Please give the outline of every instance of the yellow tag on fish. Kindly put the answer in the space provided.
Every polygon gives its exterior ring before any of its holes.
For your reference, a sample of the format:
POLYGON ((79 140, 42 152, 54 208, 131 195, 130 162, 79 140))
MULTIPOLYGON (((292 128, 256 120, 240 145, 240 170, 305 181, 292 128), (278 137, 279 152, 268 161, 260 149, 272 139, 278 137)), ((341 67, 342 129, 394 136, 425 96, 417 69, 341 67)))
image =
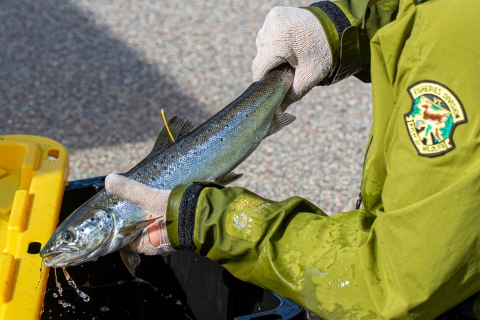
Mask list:
POLYGON ((172 134, 168 125, 168 122, 167 122, 165 114, 163 109, 161 109, 161 112, 163 120, 165 124, 165 126, 169 135, 173 142, 175 142, 175 140, 172 134))

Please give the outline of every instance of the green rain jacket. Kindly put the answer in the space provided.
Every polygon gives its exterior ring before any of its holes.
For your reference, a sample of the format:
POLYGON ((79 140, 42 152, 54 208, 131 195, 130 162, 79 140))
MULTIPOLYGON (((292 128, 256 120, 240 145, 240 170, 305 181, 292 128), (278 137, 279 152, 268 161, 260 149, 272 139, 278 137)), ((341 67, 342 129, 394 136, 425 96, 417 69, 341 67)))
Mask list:
POLYGON ((299 197, 293 197, 280 202, 270 201, 242 188, 225 188, 199 183, 174 188, 170 197, 167 212, 167 228, 170 241, 176 249, 192 250, 221 264, 237 278, 271 290, 300 304, 326 319, 432 319, 480 291, 480 181, 480 120, 476 98, 480 96, 479 1, 465 0, 395 1, 342 0, 331 3, 317 3, 306 9, 315 14, 327 32, 334 57, 334 71, 322 84, 328 85, 354 74, 363 80, 371 79, 373 90, 373 123, 366 151, 361 189, 363 208, 329 217, 312 203, 299 197))

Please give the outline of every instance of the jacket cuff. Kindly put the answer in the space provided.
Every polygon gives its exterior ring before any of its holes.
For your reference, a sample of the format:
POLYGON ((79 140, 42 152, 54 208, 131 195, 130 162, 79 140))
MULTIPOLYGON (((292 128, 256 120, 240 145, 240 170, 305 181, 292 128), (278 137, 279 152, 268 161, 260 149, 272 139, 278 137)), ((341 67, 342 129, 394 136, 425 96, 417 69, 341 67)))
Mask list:
POLYGON ((332 66, 332 70, 328 76, 318 84, 324 86, 330 85, 338 82, 352 75, 354 75, 364 82, 370 82, 370 53, 369 40, 364 29, 358 28, 353 21, 339 3, 327 1, 323 1, 314 3, 308 7, 301 7, 309 11, 317 17, 325 32, 331 49, 333 62, 332 66))
POLYGON ((166 218, 166 223, 167 235, 169 239, 170 243, 175 250, 181 250, 182 248, 179 238, 178 233, 178 218, 180 211, 180 205, 183 194, 188 186, 182 185, 174 187, 169 196, 167 207, 166 218))
POLYGON ((175 250, 196 250, 194 239, 194 233, 196 212, 198 200, 203 189, 210 187, 224 188, 222 186, 207 182, 196 182, 188 186, 176 186, 170 194, 167 207, 166 222, 167 233, 170 243, 175 250))

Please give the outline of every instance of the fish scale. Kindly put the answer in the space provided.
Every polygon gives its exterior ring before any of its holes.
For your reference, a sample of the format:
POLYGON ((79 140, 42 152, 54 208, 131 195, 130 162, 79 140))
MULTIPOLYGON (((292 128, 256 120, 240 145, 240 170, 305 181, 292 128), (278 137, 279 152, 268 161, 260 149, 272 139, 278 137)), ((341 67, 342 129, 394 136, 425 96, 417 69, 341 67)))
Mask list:
MULTIPOLYGON (((279 106, 293 82, 294 70, 285 64, 271 71, 261 80, 252 84, 244 93, 204 123, 192 130, 194 126, 192 122, 174 117, 168 122, 176 141, 171 141, 167 128, 163 128, 158 137, 150 154, 124 175, 154 188, 169 190, 178 185, 191 183, 195 181, 208 181, 226 184, 241 176, 230 173, 255 150, 264 138, 276 132, 293 121, 296 117, 278 111, 279 106)), ((70 215, 56 230, 40 253, 46 266, 61 267, 76 265, 96 259, 100 256, 121 249, 122 256, 132 274, 140 259, 127 247, 151 221, 146 220, 148 215, 138 207, 107 192, 102 190, 70 215)))

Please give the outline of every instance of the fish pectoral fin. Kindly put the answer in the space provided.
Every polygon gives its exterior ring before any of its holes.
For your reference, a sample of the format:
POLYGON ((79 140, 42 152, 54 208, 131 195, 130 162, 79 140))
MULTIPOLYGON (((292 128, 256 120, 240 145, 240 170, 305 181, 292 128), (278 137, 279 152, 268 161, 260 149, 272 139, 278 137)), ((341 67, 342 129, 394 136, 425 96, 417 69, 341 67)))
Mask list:
POLYGON ((131 244, 129 244, 124 247, 120 249, 120 253, 122 260, 131 274, 136 278, 135 273, 136 268, 137 268, 141 261, 140 257, 132 248, 131 244))
POLYGON ((125 227, 118 231, 118 233, 124 236, 127 236, 132 237, 132 233, 136 233, 133 237, 135 236, 145 228, 157 220, 157 218, 153 218, 155 219, 144 220, 125 227))
MULTIPOLYGON (((191 121, 179 118, 176 116, 172 117, 167 123, 170 130, 175 140, 176 140, 181 136, 190 132, 191 132, 196 125, 191 121)), ((171 138, 166 127, 164 127, 160 132, 156 140, 152 149, 151 154, 166 147, 168 144, 174 143, 171 138)))
POLYGON ((231 172, 229 173, 216 179, 215 178, 215 183, 216 183, 223 186, 228 184, 238 179, 244 175, 242 174, 236 174, 235 172, 231 172))
POLYGON ((264 139, 269 136, 274 134, 282 129, 286 126, 293 122, 296 118, 296 117, 290 114, 286 113, 279 113, 281 114, 276 114, 272 121, 269 129, 264 139))

